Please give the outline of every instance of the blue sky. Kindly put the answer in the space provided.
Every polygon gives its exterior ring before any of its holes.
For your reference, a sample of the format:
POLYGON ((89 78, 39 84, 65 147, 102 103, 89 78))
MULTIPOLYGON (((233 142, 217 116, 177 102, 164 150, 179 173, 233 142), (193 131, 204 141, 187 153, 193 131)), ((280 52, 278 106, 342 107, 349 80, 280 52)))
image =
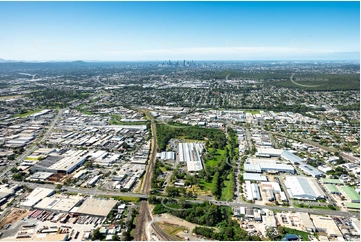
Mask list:
POLYGON ((14 60, 101 60, 118 61, 129 60, 133 61, 148 60, 307 60, 315 59, 336 60, 359 59, 360 43, 360 2, 354 2, 0 2, 0 23, 1 29, 0 48, 0 58, 14 60))

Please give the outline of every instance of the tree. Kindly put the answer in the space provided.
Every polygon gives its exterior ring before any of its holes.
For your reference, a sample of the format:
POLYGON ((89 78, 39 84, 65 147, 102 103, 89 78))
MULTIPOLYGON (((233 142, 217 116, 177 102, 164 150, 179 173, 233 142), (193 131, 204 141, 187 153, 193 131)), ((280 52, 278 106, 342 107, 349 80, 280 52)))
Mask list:
POLYGON ((61 189, 62 187, 62 185, 61 184, 57 184, 55 188, 57 189, 61 189))
POLYGON ((120 241, 119 237, 117 235, 113 235, 112 237, 112 241, 120 241))

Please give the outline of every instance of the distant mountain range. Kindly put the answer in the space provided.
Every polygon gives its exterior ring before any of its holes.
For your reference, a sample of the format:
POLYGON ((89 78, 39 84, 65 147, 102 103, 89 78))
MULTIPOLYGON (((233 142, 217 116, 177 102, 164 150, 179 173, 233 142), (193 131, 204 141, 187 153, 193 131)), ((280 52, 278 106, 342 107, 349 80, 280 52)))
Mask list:
POLYGON ((31 60, 33 61, 16 60, 7 60, 0 58, 0 63, 68 63, 81 64, 85 64, 86 62, 80 60, 74 61, 39 61, 31 60))

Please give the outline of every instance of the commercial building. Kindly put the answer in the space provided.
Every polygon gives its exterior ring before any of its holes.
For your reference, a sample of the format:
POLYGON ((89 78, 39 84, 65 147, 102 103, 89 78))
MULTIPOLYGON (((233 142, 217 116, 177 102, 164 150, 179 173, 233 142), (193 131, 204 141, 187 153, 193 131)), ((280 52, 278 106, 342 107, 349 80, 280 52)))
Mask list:
POLYGON ((195 172, 199 171, 203 169, 203 166, 200 155, 200 152, 202 152, 204 148, 202 144, 196 143, 179 143, 178 145, 179 157, 179 161, 182 162, 186 162, 187 164, 187 168, 188 172, 195 172))
POLYGON ((294 199, 307 200, 315 200, 323 198, 325 198, 325 194, 324 193, 318 184, 316 179, 307 177, 305 177, 287 176, 284 181, 285 186, 286 185, 289 196, 290 197, 294 199))
POLYGON ((352 187, 344 186, 339 186, 340 190, 345 197, 352 203, 360 203, 360 194, 357 193, 352 187))

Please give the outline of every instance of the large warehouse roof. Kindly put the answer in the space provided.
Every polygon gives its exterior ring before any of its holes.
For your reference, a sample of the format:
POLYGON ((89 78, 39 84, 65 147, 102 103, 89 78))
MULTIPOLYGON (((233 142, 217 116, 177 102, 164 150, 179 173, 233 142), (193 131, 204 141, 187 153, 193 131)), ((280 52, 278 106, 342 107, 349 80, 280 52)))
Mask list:
POLYGON ((317 199, 325 196, 324 192, 322 190, 317 183, 317 181, 313 178, 305 177, 287 176, 285 180, 285 184, 287 188, 287 191, 291 198, 300 199, 311 200, 315 200, 317 199))
POLYGON ((117 201, 112 199, 106 200, 102 199, 88 198, 79 208, 76 212, 80 214, 85 214, 89 215, 106 217, 113 208, 116 205, 117 201))
POLYGON ((59 197, 51 196, 53 197, 47 197, 45 198, 35 206, 36 209, 40 209, 53 211, 57 211, 68 212, 78 203, 80 199, 76 197, 63 198, 59 197))
POLYGON ((297 164, 304 161, 303 159, 286 150, 285 150, 281 153, 281 157, 293 163, 293 164, 297 164))
POLYGON ((266 171, 276 171, 294 173, 294 166, 290 165, 283 164, 278 161, 270 159, 256 159, 250 158, 249 160, 248 158, 244 165, 244 170, 248 172, 256 172, 260 173, 266 171))
POLYGON ((267 181, 267 177, 260 174, 250 173, 243 173, 243 179, 246 180, 261 181, 267 181))
POLYGON ((307 165, 304 163, 300 163, 299 168, 303 171, 309 175, 313 176, 314 177, 319 177, 323 175, 323 172, 322 172, 315 168, 309 165, 307 165))
POLYGON ((188 172, 193 172, 198 171, 203 169, 203 167, 201 159, 199 153, 203 148, 203 145, 196 143, 179 143, 178 148, 179 146, 179 160, 187 163, 187 168, 188 172))
POLYGON ((335 179, 321 178, 321 181, 325 184, 343 184, 343 181, 339 179, 335 179))
POLYGON ((325 186, 330 193, 340 193, 340 192, 335 185, 331 184, 325 184, 325 186))
POLYGON ((344 186, 340 186, 340 188, 348 197, 351 201, 356 201, 354 202, 358 201, 359 203, 360 199, 360 194, 357 193, 352 187, 344 186))

